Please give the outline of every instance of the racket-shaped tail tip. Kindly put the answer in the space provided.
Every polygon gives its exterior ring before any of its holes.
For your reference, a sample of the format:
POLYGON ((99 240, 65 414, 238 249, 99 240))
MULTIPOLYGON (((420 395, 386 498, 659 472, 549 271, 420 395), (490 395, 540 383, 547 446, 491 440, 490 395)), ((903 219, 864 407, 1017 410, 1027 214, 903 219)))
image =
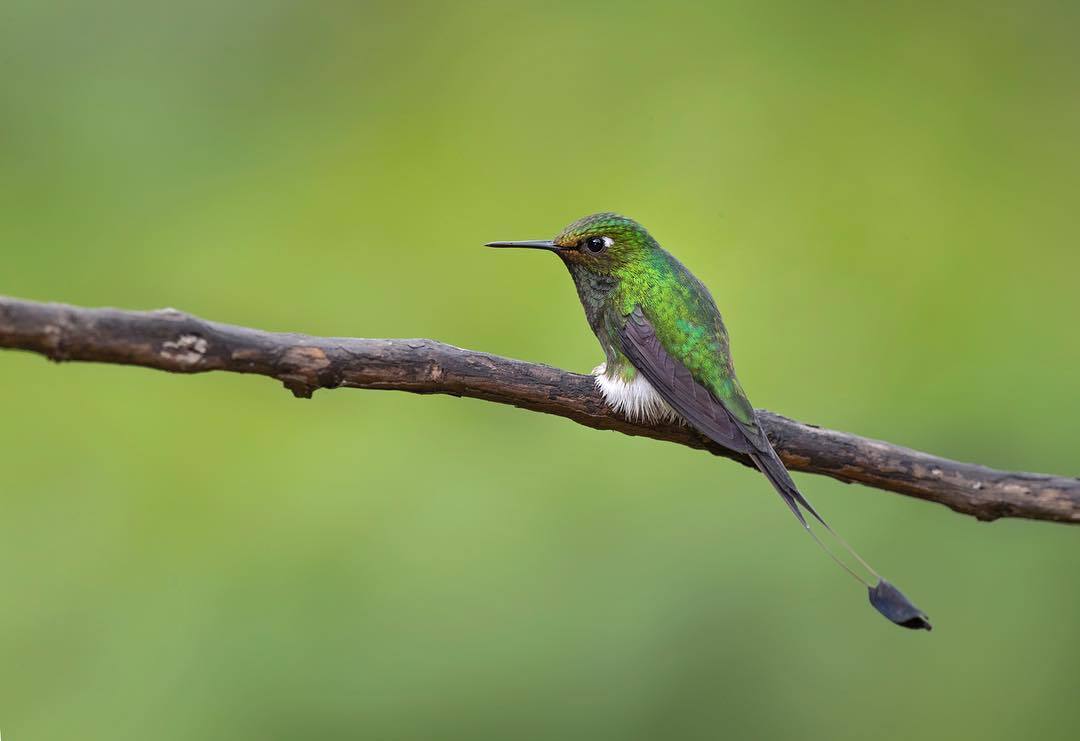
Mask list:
POLYGON ((870 602, 877 611, 892 622, 900 626, 911 629, 922 629, 930 631, 932 627, 927 616, 913 604, 894 586, 882 578, 876 585, 868 589, 870 602))

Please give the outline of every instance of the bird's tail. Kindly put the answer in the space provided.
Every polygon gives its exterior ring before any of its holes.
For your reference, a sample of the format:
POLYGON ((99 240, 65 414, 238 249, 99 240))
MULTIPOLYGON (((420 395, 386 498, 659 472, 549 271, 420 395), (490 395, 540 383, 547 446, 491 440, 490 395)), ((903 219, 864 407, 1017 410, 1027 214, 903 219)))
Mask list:
POLYGON ((761 472, 766 476, 803 527, 818 544, 831 558, 854 578, 867 587, 871 604, 883 615, 894 623, 908 628, 930 630, 931 626, 926 615, 916 607, 897 589, 882 577, 841 537, 834 531, 797 488, 788 471, 771 446, 765 451, 754 451, 749 455, 761 472), (869 575, 870 579, 862 577, 853 565, 848 564, 834 553, 813 530, 805 515, 804 511, 820 524, 826 533, 834 539, 869 575))

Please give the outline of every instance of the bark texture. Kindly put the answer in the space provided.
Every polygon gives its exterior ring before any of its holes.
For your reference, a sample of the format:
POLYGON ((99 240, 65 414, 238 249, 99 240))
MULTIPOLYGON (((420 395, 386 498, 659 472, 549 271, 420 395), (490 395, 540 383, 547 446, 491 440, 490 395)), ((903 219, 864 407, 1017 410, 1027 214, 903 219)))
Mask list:
MULTIPOLYGON (((318 389, 344 387, 444 394, 474 398, 564 417, 588 427, 663 440, 705 450, 751 466, 748 459, 717 446, 687 427, 676 424, 651 425, 633 422, 607 409, 591 378, 551 367, 459 348, 428 339, 380 339, 328 338, 271 332, 203 320, 172 309, 139 312, 24 301, 0 296, 0 347, 36 352, 58 362, 83 361, 133 365, 178 373, 221 371, 262 375, 279 380, 298 397, 309 397, 318 389)), ((889 443, 799 422, 765 410, 757 410, 763 426, 789 470, 823 475, 934 502, 985 521, 1011 516, 1080 524, 1080 478, 1006 471, 951 460, 889 443)))

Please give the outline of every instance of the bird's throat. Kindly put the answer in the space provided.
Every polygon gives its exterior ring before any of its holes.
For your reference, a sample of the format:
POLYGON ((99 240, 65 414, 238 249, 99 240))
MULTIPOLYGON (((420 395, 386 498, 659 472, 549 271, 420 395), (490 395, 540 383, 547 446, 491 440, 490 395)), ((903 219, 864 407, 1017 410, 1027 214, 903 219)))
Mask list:
POLYGON ((615 276, 592 272, 580 264, 564 261, 574 281, 577 292, 589 323, 593 330, 599 337, 602 330, 604 310, 618 284, 618 280, 615 276))

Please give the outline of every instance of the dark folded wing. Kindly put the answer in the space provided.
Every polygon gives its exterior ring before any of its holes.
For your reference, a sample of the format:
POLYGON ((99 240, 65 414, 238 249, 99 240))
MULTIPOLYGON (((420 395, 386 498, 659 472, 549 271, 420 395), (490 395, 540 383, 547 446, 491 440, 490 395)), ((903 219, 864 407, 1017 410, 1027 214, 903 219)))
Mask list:
POLYGON ((649 382, 663 399, 692 426, 715 442, 736 452, 747 453, 756 465, 768 479, 803 526, 808 526, 799 505, 824 524, 823 520, 799 491, 755 419, 751 426, 739 422, 715 395, 696 380, 690 370, 668 353, 648 319, 638 306, 634 311, 626 317, 620 335, 622 350, 633 365, 649 382))
POLYGON ((689 370, 675 359, 665 350, 652 325, 638 307, 626 319, 621 334, 621 349, 636 369, 641 372, 662 398, 692 426, 714 441, 736 452, 749 453, 755 449, 725 408, 710 391, 697 382, 689 370))

